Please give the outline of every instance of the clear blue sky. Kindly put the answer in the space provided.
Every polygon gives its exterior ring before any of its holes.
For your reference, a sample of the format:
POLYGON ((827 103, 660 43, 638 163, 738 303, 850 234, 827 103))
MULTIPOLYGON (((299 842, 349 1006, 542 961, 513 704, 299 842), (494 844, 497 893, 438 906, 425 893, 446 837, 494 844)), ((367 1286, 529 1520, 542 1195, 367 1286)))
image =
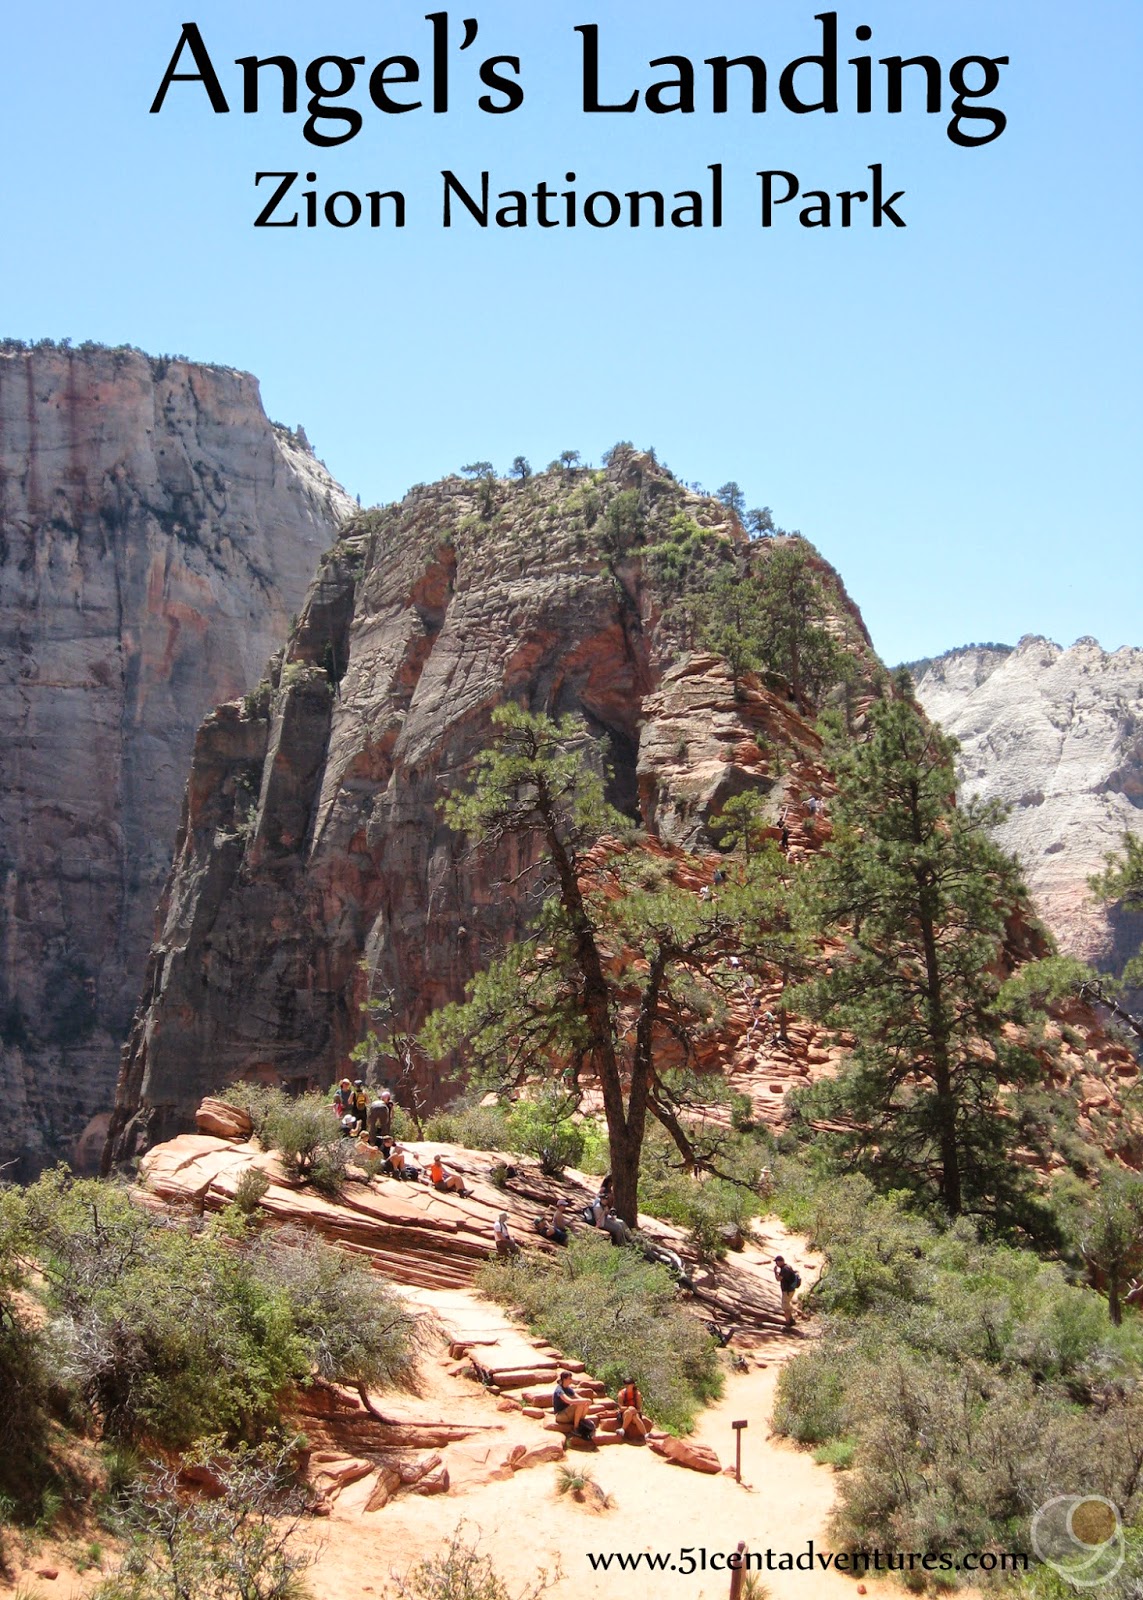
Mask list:
POLYGON ((364 111, 364 129, 347 145, 319 151, 302 138, 305 113, 242 115, 237 56, 365 55, 412 54, 429 74, 430 28, 418 3, 115 0, 111 7, 45 0, 0 11, 0 181, 6 241, 0 265, 3 334, 123 342, 253 370, 271 416, 304 427, 333 472, 368 504, 481 457, 504 467, 519 451, 541 466, 566 447, 594 460, 619 437, 654 447, 681 477, 715 488, 731 477, 787 527, 802 529, 839 568, 888 661, 1030 632, 1140 645, 1140 125, 1143 13, 1136 0, 867 0, 839 5, 841 57, 932 54, 944 65, 944 115, 923 113, 918 74, 906 75, 906 111, 887 116, 879 67, 872 114, 855 114, 852 68, 842 65, 840 114, 794 116, 777 102, 777 70, 821 38, 810 2, 477 0, 449 11, 455 33, 466 13, 481 23, 476 45, 452 57, 451 110, 387 116, 371 107, 363 78, 345 102, 364 111), (476 186, 487 167, 494 192, 579 175, 578 189, 693 188, 715 160, 726 167, 726 223, 720 232, 440 228, 441 168, 476 186), (317 171, 322 189, 402 188, 409 202, 406 230, 255 230, 255 169, 317 171), (759 227, 756 169, 788 168, 809 188, 863 188, 869 162, 881 162, 908 228, 802 230, 788 205, 770 232, 759 227), (649 59, 683 53, 700 65, 695 115, 585 116, 580 108, 580 22, 600 24, 604 82, 616 99, 669 74, 649 59), (960 149, 947 138, 948 68, 959 55, 1010 56, 990 103, 1007 112, 1008 129, 984 148, 960 149), (184 22, 196 20, 234 109, 214 116, 200 85, 173 85, 161 115, 147 113, 184 22), (726 115, 711 114, 706 55, 748 53, 770 63, 771 109, 752 115, 742 81, 726 115), (517 53, 527 99, 519 112, 495 118, 474 110, 478 59, 517 53))

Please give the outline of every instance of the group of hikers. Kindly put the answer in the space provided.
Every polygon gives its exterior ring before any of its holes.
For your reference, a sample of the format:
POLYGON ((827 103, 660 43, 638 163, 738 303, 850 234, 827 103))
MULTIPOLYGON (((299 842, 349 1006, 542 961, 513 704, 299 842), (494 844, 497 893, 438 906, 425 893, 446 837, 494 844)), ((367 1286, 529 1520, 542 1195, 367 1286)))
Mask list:
MULTIPOLYGON (((596 1196, 580 1213, 581 1220, 607 1233, 614 1245, 634 1243, 634 1233, 615 1212, 611 1174, 606 1174, 596 1196)), ((538 1214, 533 1221, 533 1228, 541 1237, 559 1246, 568 1245, 571 1229, 566 1200, 561 1197, 550 1211, 538 1214)), ((520 1254, 520 1248, 511 1237, 506 1212, 502 1212, 493 1228, 494 1243, 498 1256, 511 1257, 520 1254)))
MULTIPOLYGON (((581 1438, 590 1441, 595 1437, 596 1425, 590 1415, 593 1399, 578 1394, 574 1388, 570 1371, 563 1370, 558 1373, 553 1395, 553 1413, 556 1424, 581 1438)), ((634 1380, 628 1377, 618 1391, 617 1402, 619 1417, 618 1436, 630 1442, 642 1443, 654 1426, 644 1412, 642 1395, 634 1380)))
MULTIPOLYGON (((467 1198, 471 1193, 460 1174, 447 1169, 440 1154, 434 1155, 424 1170, 414 1164, 410 1152, 392 1134, 396 1106, 390 1089, 382 1089, 371 1101, 363 1080, 342 1079, 334 1095, 334 1108, 345 1137, 366 1137, 382 1154, 379 1172, 401 1180, 417 1182, 423 1179, 437 1191, 467 1198)), ((579 1213, 580 1221, 607 1234, 614 1247, 640 1243, 632 1229, 615 1211, 613 1177, 606 1173, 595 1196, 579 1213)), ((551 1210, 537 1215, 532 1226, 541 1237, 558 1246, 568 1245, 571 1229, 566 1200, 561 1197, 551 1210)), ((779 1255, 774 1258, 773 1271, 781 1293, 783 1317, 787 1328, 795 1326, 794 1298, 801 1283, 800 1275, 779 1255)), ((496 1256, 509 1259, 520 1255, 520 1247, 512 1237, 507 1211, 501 1211, 491 1229, 496 1256)), ((650 1243, 643 1253, 666 1264, 685 1288, 694 1289, 675 1251, 650 1243)), ((634 1409, 630 1429, 637 1430, 642 1407, 640 1399, 626 1409, 634 1409)), ((639 1390, 629 1383, 636 1398, 639 1390)))
POLYGON ((353 1081, 343 1077, 334 1096, 334 1106, 344 1138, 364 1137, 379 1150, 383 1158, 379 1168, 381 1173, 406 1181, 419 1182, 423 1177, 436 1191, 468 1197, 471 1192, 460 1175, 446 1168, 441 1154, 434 1155, 424 1171, 415 1165, 409 1152, 392 1134, 395 1106, 390 1089, 383 1089, 371 1102, 362 1080, 353 1081))

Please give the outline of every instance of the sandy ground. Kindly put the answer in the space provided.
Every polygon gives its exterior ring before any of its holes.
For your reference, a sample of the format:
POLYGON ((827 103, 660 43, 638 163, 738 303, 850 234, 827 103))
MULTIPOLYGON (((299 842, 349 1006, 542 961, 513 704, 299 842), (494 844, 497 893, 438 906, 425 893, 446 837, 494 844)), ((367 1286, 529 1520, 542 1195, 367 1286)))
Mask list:
MULTIPOLYGON (((803 1552, 811 1538, 817 1550, 830 1549, 824 1527, 834 1496, 833 1470, 817 1466, 810 1455, 770 1436, 768 1424, 780 1364, 797 1340, 773 1340, 764 1366, 728 1375, 724 1398, 704 1414, 694 1437, 713 1448, 726 1465, 734 1462, 732 1420, 745 1418, 741 1487, 730 1477, 705 1475, 666 1463, 645 1447, 619 1445, 573 1454, 614 1502, 612 1510, 596 1513, 557 1493, 558 1463, 540 1465, 509 1480, 456 1488, 448 1496, 428 1499, 402 1497, 379 1512, 362 1516, 347 1490, 320 1536, 324 1545, 309 1579, 319 1600, 344 1600, 363 1595, 392 1596, 391 1571, 405 1571, 416 1555, 442 1547, 460 1523, 467 1540, 477 1539, 515 1592, 535 1578, 538 1567, 564 1573, 549 1591, 554 1600, 593 1595, 613 1600, 664 1594, 692 1600, 729 1594, 729 1576, 708 1570, 712 1554, 734 1550, 740 1538, 754 1551, 803 1552), (588 1553, 668 1552, 675 1561, 686 1546, 699 1563, 706 1548, 707 1572, 593 1572, 588 1553)), ((853 1600, 857 1589, 853 1579, 820 1571, 767 1574, 772 1600, 853 1600)), ((870 1578, 868 1593, 902 1593, 870 1578)), ((458 1412, 457 1396, 440 1393, 451 1417, 458 1412)))

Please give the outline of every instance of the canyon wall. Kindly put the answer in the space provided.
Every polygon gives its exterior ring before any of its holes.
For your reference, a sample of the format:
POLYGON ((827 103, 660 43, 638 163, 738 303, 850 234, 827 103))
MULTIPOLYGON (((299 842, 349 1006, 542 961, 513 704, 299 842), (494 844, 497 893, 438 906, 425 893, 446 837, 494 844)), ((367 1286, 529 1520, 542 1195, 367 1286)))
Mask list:
MULTIPOLYGON (((497 954, 535 911, 514 839, 482 856, 446 825, 438 803, 470 775, 473 757, 488 741, 493 708, 509 700, 582 720, 587 747, 612 765, 612 801, 672 844, 694 844, 709 814, 734 792, 752 786, 773 794, 775 810, 799 759, 811 757, 818 741, 779 686, 734 687, 722 662, 690 652, 663 612, 669 593, 655 582, 651 551, 685 518, 704 557, 719 561, 745 537, 724 506, 686 490, 651 459, 628 449, 612 453, 607 472, 550 470, 521 484, 451 480, 412 491, 402 504, 352 520, 322 565, 288 645, 259 701, 219 706, 198 734, 174 869, 121 1077, 108 1156, 120 1161, 190 1125, 199 1098, 242 1075, 294 1086, 330 1083, 363 1033, 362 1003, 390 997, 398 1029, 414 1029, 435 1005, 460 997, 465 981, 497 954)), ((822 565, 837 631, 872 675, 881 669, 836 576, 822 565)), ((436 1104, 450 1092, 423 1063, 415 1088, 436 1104)), ((395 1057, 384 1073, 400 1081, 395 1057)))
MULTIPOLYGON (((351 504, 298 435, 267 421, 254 378, 236 371, 94 347, 32 349, 0 346, 0 1041, 0 1165, 13 1162, 21 1175, 75 1151, 86 1126, 110 1108, 122 1045, 135 1007, 154 927, 154 912, 169 866, 196 726, 209 708, 256 685, 267 655, 284 638, 316 563, 351 504)), ((100 1138, 97 1122, 80 1153, 86 1159, 100 1138)))
POLYGON ((1143 917, 1125 915, 1096 903, 1087 889, 1088 876, 1102 869, 1106 853, 1119 847, 1124 831, 1143 832, 1143 650, 1128 648, 1109 653, 1088 637, 1065 649, 1040 637, 1025 637, 1014 650, 978 645, 950 652, 919 669, 915 691, 926 712, 961 742, 959 770, 964 793, 1002 801, 1012 809, 998 835, 1002 844, 1019 857, 1039 911, 1065 951, 1115 972, 1143 939, 1143 917))

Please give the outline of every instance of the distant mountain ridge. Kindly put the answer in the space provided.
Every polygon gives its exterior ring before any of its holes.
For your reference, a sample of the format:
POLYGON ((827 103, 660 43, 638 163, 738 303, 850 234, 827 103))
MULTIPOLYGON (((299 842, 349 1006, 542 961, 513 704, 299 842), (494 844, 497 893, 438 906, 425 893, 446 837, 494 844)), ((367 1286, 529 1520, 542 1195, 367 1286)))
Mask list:
POLYGON ((917 695, 926 712, 962 743, 959 767, 964 793, 1002 800, 1012 811, 999 833, 1002 844, 1019 856, 1038 908, 1064 950, 1115 972, 1140 941, 1143 919, 1110 912, 1090 899, 1086 879, 1102 867, 1105 854, 1119 846, 1124 832, 1143 833, 1143 649, 1128 647, 1106 653, 1094 638, 1082 637, 1067 649, 1039 636, 1024 636, 1017 645, 968 645, 912 667, 917 695))

